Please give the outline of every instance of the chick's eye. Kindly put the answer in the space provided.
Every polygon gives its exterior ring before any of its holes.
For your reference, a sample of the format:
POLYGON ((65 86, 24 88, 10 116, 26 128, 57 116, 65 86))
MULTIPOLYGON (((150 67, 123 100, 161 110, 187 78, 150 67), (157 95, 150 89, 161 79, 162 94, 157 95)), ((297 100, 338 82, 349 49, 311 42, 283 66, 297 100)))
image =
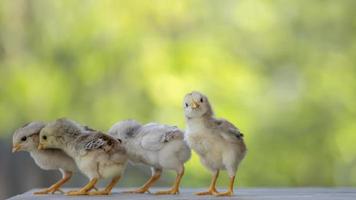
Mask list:
POLYGON ((188 107, 188 103, 185 103, 185 107, 188 107))
POLYGON ((26 141, 27 137, 25 136, 24 135, 21 139, 21 141, 26 141))
POLYGON ((43 135, 45 136, 42 136, 42 138, 43 140, 47 140, 47 136, 43 135))
POLYGON ((203 102, 203 98, 200 98, 200 102, 202 103, 203 102))

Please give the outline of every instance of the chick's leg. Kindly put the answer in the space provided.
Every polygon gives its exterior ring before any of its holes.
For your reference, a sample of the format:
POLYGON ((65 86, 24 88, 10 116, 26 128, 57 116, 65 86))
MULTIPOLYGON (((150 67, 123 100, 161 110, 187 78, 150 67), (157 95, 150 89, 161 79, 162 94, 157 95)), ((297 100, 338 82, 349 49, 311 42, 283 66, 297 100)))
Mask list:
POLYGON ((68 171, 63 171, 63 176, 61 180, 59 180, 59 181, 48 188, 41 191, 35 192, 33 193, 36 195, 50 194, 49 193, 53 194, 57 191, 59 191, 63 193, 64 192, 59 189, 64 183, 66 183, 72 176, 72 172, 68 171))
POLYGON ((115 176, 109 184, 108 184, 104 190, 94 191, 95 192, 90 192, 89 195, 107 195, 111 194, 111 191, 120 179, 122 177, 120 176, 116 177, 115 176))
POLYGON ((98 178, 94 178, 90 180, 89 183, 80 189, 76 191, 70 191, 65 194, 67 195, 86 195, 88 194, 90 190, 94 188, 96 183, 98 182, 98 178))
POLYGON ((233 177, 230 177, 230 182, 229 186, 228 191, 215 194, 217 195, 215 196, 229 196, 233 195, 233 191, 235 176, 231 176, 233 177))
POLYGON ((217 179, 219 175, 219 170, 217 170, 213 176, 211 183, 208 190, 209 191, 201 192, 196 193, 196 195, 213 195, 218 193, 218 191, 216 189, 216 185, 217 179))
POLYGON ((174 184, 170 190, 166 191, 159 191, 154 194, 158 195, 173 194, 178 194, 179 192, 179 186, 182 178, 184 174, 184 165, 177 174, 176 179, 174 183, 174 184))
POLYGON ((152 185, 160 178, 161 174, 161 170, 159 169, 153 169, 152 171, 153 173, 149 180, 141 187, 136 190, 132 191, 128 191, 127 193, 143 193, 147 192, 152 185))

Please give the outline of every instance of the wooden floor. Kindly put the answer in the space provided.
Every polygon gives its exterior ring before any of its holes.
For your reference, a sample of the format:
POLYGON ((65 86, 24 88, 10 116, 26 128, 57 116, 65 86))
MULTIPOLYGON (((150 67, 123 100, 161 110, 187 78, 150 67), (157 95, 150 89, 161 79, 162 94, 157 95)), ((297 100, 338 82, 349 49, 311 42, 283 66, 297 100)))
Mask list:
MULTIPOLYGON (((56 200, 71 199, 95 200, 100 199, 105 199, 126 200, 130 199, 147 200, 165 199, 180 200, 211 199, 250 200, 294 200, 356 200, 356 188, 245 188, 243 189, 239 189, 235 191, 235 195, 231 197, 198 196, 194 195, 195 192, 202 191, 199 189, 182 189, 180 195, 170 195, 158 196, 150 194, 131 194, 119 193, 125 189, 115 189, 112 195, 106 196, 75 196, 75 197, 60 195, 62 194, 37 196, 32 195, 33 190, 10 198, 10 200, 23 200, 52 199, 56 200)), ((154 188, 150 190, 153 192, 163 188, 154 188)))

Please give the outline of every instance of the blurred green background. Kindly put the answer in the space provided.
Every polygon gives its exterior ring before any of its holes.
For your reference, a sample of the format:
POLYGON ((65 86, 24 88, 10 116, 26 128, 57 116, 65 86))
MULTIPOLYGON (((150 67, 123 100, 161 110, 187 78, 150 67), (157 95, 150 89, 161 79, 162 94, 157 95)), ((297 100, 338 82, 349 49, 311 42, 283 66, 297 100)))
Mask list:
MULTIPOLYGON (((11 170, 6 174, 19 173, 14 168, 24 165, 18 158, 29 159, 28 164, 34 164, 27 154, 10 155, 11 135, 15 129, 29 121, 38 120, 48 121, 65 116, 104 131, 119 120, 134 118, 144 123, 153 121, 185 127, 182 105, 184 95, 193 90, 201 91, 209 97, 217 116, 226 118, 234 123, 244 132, 249 151, 238 172, 237 187, 278 186, 356 186, 356 12, 356 1, 350 0, 288 0, 233 0, 147 1, 138 0, 122 1, 47 1, 5 0, 0 2, 0 137, 2 141, 1 169, 6 165, 11 170)), ((187 164, 186 175, 183 180, 183 187, 207 187, 210 181, 210 175, 195 155, 187 164)), ((133 167, 133 171, 146 171, 144 176, 131 177, 129 172, 120 186, 139 186, 149 177, 149 169, 133 167)), ((7 180, 2 176, 0 195, 7 196, 35 187, 30 184, 10 190, 6 187, 14 176, 7 180)), ((174 178, 174 173, 168 173, 159 185, 170 186, 174 178)), ((224 172, 218 185, 224 188, 227 184, 227 176, 224 172)), ((80 183, 85 183, 85 177, 79 176, 80 183)), ((20 179, 30 179, 25 173, 20 179)), ((47 186, 36 182, 38 188, 47 186)))

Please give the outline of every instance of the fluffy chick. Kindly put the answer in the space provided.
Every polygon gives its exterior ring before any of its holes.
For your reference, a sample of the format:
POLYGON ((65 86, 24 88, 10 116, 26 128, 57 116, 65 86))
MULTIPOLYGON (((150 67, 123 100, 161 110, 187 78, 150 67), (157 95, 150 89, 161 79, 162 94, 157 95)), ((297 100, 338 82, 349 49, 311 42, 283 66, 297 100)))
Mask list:
POLYGON ((67 119, 59 119, 50 123, 41 130, 40 135, 40 141, 39 148, 50 148, 61 149, 74 159, 80 171, 90 179, 89 183, 80 189, 66 193, 68 195, 108 195, 119 180, 125 169, 128 157, 124 148, 120 143, 120 141, 100 132, 83 128, 75 122, 67 119), (88 192, 94 188, 99 179, 105 179, 108 178, 112 178, 112 180, 103 191, 88 192))
POLYGON ((233 194, 233 186, 236 172, 240 163, 245 156, 247 150, 243 139, 243 135, 238 128, 231 123, 224 119, 218 119, 214 118, 213 110, 206 96, 198 92, 192 92, 185 96, 183 104, 187 128, 186 133, 186 139, 189 145, 200 157, 202 164, 210 170, 213 174, 212 181, 208 191, 197 193, 197 195, 207 195, 228 196, 233 194), (227 170, 228 174, 230 177, 230 184, 227 192, 219 193, 216 189, 215 185, 219 174, 219 170, 227 170))
POLYGON ((16 130, 13 136, 13 152, 21 151, 25 151, 29 152, 31 156, 34 160, 37 165, 42 169, 47 170, 59 170, 62 175, 62 179, 48 188, 38 192, 34 192, 34 194, 46 194, 53 193, 60 190, 59 188, 70 179, 73 173, 76 169, 76 165, 73 159, 61 150, 55 149, 38 150, 39 138, 39 134, 40 132, 46 124, 43 122, 31 122, 16 130))
POLYGON ((175 194, 179 193, 179 187, 181 179, 184 173, 184 163, 190 158, 191 152, 189 147, 184 140, 184 133, 176 127, 154 123, 145 124, 144 126, 133 120, 127 120, 125 121, 119 122, 113 125, 109 131, 110 135, 122 141, 127 150, 131 162, 135 164, 144 164, 150 166, 152 171, 152 176, 142 187, 132 192, 133 193, 144 193, 160 178, 162 169, 175 170, 177 174, 175 182, 171 189, 167 191, 160 191, 154 194, 175 194))

